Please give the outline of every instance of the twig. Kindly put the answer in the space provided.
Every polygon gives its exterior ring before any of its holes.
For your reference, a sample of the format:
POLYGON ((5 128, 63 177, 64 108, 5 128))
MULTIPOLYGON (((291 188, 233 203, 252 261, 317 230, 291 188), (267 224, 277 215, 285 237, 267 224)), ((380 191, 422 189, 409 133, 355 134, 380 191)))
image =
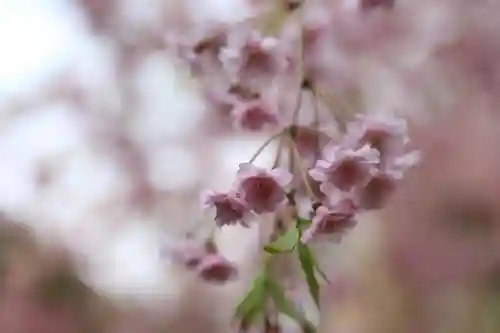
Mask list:
POLYGON ((306 190, 311 199, 315 200, 319 200, 314 193, 314 192, 308 180, 307 176, 306 169, 300 161, 301 161, 300 154, 291 135, 288 136, 289 140, 291 149, 295 156, 299 162, 299 170, 303 179, 304 185, 305 183, 306 190))
POLYGON ((272 169, 276 168, 277 167, 281 164, 281 160, 283 149, 283 140, 281 137, 277 148, 275 159, 272 165, 272 169))
POLYGON ((283 132, 284 131, 280 131, 280 132, 275 134, 267 139, 259 148, 254 154, 251 158, 248 163, 253 163, 255 160, 263 151, 272 141, 282 136, 283 132))
POLYGON ((314 84, 310 84, 310 88, 313 99, 313 123, 312 125, 315 130, 318 134, 315 139, 314 161, 315 160, 316 162, 319 158, 320 154, 320 146, 319 125, 319 103, 318 98, 316 95, 315 89, 316 89, 314 84))

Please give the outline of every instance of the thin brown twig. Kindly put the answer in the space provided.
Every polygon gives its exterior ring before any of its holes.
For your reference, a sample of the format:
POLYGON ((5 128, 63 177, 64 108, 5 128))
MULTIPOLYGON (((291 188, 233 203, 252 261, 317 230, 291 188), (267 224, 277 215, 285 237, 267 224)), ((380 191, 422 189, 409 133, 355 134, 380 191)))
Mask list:
POLYGON ((275 159, 272 165, 272 169, 277 168, 281 163, 282 154, 283 150, 283 138, 280 138, 275 157, 275 159))
POLYGON ((355 113, 354 108, 350 106, 346 103, 342 101, 342 99, 335 95, 331 93, 328 97, 315 87, 311 90, 316 98, 324 100, 327 102, 332 102, 338 106, 341 112, 344 116, 340 116, 334 112, 331 108, 327 108, 328 112, 327 112, 333 119, 338 125, 342 133, 346 131, 346 124, 347 122, 345 118, 346 114, 355 113))
MULTIPOLYGON (((302 88, 298 88, 300 89, 298 95, 294 112, 292 116, 292 126, 290 127, 294 128, 294 131, 293 136, 297 136, 300 109, 302 104, 302 97, 303 93, 302 88)), ((292 174, 295 170, 295 156, 291 148, 289 150, 289 170, 292 174)))
POLYGON ((318 134, 315 139, 314 158, 315 162, 319 159, 320 155, 320 142, 319 129, 320 125, 319 118, 319 103, 317 95, 316 97, 315 89, 316 89, 314 84, 311 84, 311 92, 313 99, 313 123, 312 125, 314 129, 318 134))
POLYGON ((300 154, 291 135, 288 136, 289 140, 291 149, 297 159, 299 163, 299 170, 303 179, 304 185, 305 183, 306 190, 311 199, 318 201, 319 200, 315 194, 309 181, 307 176, 306 169, 300 161, 301 161, 300 156, 300 154))
POLYGON ((283 131, 281 131, 277 133, 268 138, 259 148, 254 154, 251 158, 248 163, 253 163, 256 159, 271 142, 280 137, 283 135, 283 131))

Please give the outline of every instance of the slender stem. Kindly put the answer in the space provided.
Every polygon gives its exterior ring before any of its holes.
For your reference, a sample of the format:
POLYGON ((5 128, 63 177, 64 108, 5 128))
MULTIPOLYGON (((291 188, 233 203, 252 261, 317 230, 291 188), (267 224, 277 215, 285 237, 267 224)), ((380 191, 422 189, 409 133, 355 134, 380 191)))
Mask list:
POLYGON ((311 89, 311 92, 313 96, 313 113, 314 111, 313 118, 313 126, 317 131, 319 128, 319 103, 318 98, 316 95, 315 89, 314 85, 311 89))
MULTIPOLYGON (((285 133, 289 143, 289 154, 288 165, 290 173, 294 174, 295 170, 295 160, 297 159, 300 164, 300 156, 294 142, 295 137, 292 137, 290 128, 293 128, 295 132, 293 135, 297 135, 296 130, 297 132, 298 124, 300 119, 299 115, 302 104, 303 93, 303 89, 302 85, 305 78, 304 67, 304 59, 303 36, 304 32, 301 28, 300 51, 300 57, 299 68, 300 78, 295 108, 292 115, 292 122, 291 126, 284 130, 280 135, 285 133)), ((276 216, 273 233, 279 233, 283 232, 281 224, 280 217, 276 216)), ((302 165, 299 166, 307 186, 308 190, 313 197, 314 195, 308 182, 302 165)), ((270 256, 265 259, 266 263, 266 267, 275 266, 276 262, 274 257, 270 256)), ((283 137, 280 142, 279 152, 276 157, 275 164, 280 164, 282 146, 284 142, 283 137)), ((270 329, 268 319, 273 317, 273 313, 268 310, 265 312, 266 325, 270 329)), ((276 275, 280 275, 278 271, 273 270, 268 274, 276 275)), ((308 333, 309 329, 303 328, 303 333, 308 333)), ((295 205, 291 203, 291 208, 296 209, 295 205)), ((299 3, 303 6, 303 1, 299 3)), ((259 150, 256 154, 260 153, 259 150)), ((263 147, 260 151, 264 149, 263 147)), ((266 145, 272 140, 269 141, 266 145)))
POLYGON ((311 92, 313 99, 313 123, 312 125, 318 134, 315 139, 314 162, 318 160, 320 156, 320 147, 319 122, 319 103, 318 98, 316 95, 315 86, 312 82, 311 87, 311 92))
POLYGON ((347 121, 345 115, 349 113, 355 113, 354 108, 350 106, 346 103, 342 101, 343 100, 330 92, 329 98, 323 94, 321 92, 319 89, 314 88, 312 91, 315 97, 321 99, 333 102, 338 106, 341 112, 345 116, 340 116, 333 111, 335 110, 328 108, 328 113, 338 125, 342 133, 346 131, 346 125, 347 121))
MULTIPOLYGON (((298 134, 298 126, 300 109, 302 104, 302 98, 303 92, 301 87, 300 86, 297 99, 295 109, 292 116, 292 127, 295 128, 296 132, 294 135, 297 136, 298 134)), ((291 148, 290 147, 289 154, 289 171, 294 174, 295 168, 295 156, 291 148)))
POLYGON ((288 136, 289 140, 291 149, 295 156, 299 162, 299 170, 303 179, 304 185, 305 183, 306 190, 311 199, 315 200, 319 200, 314 193, 314 192, 311 185, 310 184, 307 176, 306 169, 301 162, 300 155, 299 151, 298 150, 292 137, 288 136))
POLYGON ((340 106, 342 107, 343 111, 348 112, 354 112, 354 108, 344 101, 334 93, 333 92, 329 92, 331 93, 329 94, 331 98, 335 102, 340 106))
MULTIPOLYGON (((304 50, 303 43, 304 31, 305 30, 301 29, 301 37, 299 41, 300 53, 300 60, 299 64, 300 68, 299 67, 300 76, 299 85, 296 103, 295 108, 292 115, 292 126, 298 128, 298 124, 300 119, 299 115, 302 104, 303 93, 303 89, 302 85, 305 78, 304 67, 304 50)), ((295 170, 295 155, 290 147, 289 154, 289 169, 292 174, 295 170)), ((293 134, 297 135, 298 133, 293 134)))
POLYGON ((299 89, 295 105, 295 108, 293 112, 292 119, 292 123, 293 125, 297 125, 299 121, 299 117, 300 109, 302 105, 302 101, 303 93, 302 86, 300 86, 299 89))
POLYGON ((283 151, 283 147, 284 143, 283 142, 283 138, 280 138, 280 140, 277 149, 275 159, 273 163, 272 168, 273 169, 277 167, 281 164, 281 160, 283 151))
MULTIPOLYGON (((273 228, 273 234, 271 235, 271 239, 279 237, 280 233, 284 232, 283 231, 283 222, 280 216, 275 216, 273 228)), ((281 163, 282 152, 283 152, 284 141, 283 137, 280 139, 275 158, 274 162, 272 166, 273 169, 279 166, 281 163)))
POLYGON ((267 139, 259 148, 254 154, 251 158, 248 163, 253 163, 255 160, 263 151, 272 141, 282 136, 283 132, 284 131, 280 131, 280 132, 275 134, 267 139))

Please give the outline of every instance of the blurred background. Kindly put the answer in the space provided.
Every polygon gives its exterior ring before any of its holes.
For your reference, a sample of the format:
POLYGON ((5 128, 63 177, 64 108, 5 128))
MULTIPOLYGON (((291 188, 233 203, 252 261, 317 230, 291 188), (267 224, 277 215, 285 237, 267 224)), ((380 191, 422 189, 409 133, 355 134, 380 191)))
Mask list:
MULTIPOLYGON (((165 48, 168 31, 205 22, 235 22, 248 17, 261 2, 240 0, 0 0, 0 333, 161 332, 228 332, 233 308, 250 283, 257 231, 231 227, 216 235, 224 254, 242 264, 243 279, 225 288, 205 286, 160 258, 160 248, 170 239, 180 237, 208 218, 199 210, 198 192, 204 188, 226 189, 231 183, 239 162, 247 160, 267 137, 234 132, 227 113, 215 111, 205 103, 198 84, 165 48)), ((361 223, 342 243, 320 258, 334 281, 325 293, 321 331, 346 333, 373 332, 500 332, 500 204, 500 162, 498 113, 500 90, 499 2, 486 0, 396 0, 390 9, 381 8, 355 16, 351 11, 370 1, 317 1, 331 7, 335 50, 328 62, 346 82, 335 83, 341 97, 364 112, 392 109, 410 119, 413 144, 423 151, 424 163, 407 177, 386 209, 361 217, 361 223)), ((272 163, 272 148, 256 161, 263 166, 272 163)))

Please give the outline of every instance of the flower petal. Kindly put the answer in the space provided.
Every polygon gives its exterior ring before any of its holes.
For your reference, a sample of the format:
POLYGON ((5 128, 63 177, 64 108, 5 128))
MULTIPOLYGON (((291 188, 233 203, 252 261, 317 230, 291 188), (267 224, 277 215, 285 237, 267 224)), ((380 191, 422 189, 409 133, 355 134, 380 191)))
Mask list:
POLYGON ((293 178, 293 176, 289 171, 284 168, 275 168, 270 171, 270 173, 278 184, 282 187, 284 187, 288 185, 292 182, 293 178))

